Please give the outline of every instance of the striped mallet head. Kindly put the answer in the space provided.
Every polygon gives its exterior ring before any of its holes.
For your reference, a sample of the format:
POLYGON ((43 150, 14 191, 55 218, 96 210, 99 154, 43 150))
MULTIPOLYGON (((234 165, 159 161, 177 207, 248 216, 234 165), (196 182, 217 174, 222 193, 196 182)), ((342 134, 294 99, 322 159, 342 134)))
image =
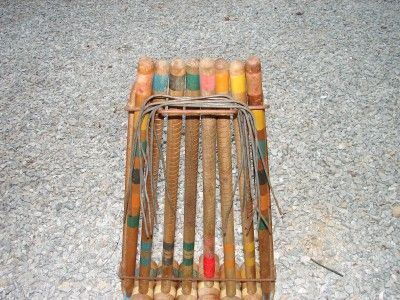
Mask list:
POLYGON ((169 80, 169 75, 170 65, 168 61, 164 60, 157 60, 155 64, 155 72, 153 82, 153 94, 157 95, 158 94, 167 94, 168 90, 169 80))
POLYGON ((170 68, 169 85, 170 91, 170 95, 175 96, 182 96, 184 95, 185 87, 185 75, 186 73, 184 60, 177 58, 171 61, 170 68))
MULTIPOLYGON (((130 178, 131 182, 127 182, 128 189, 127 200, 131 203, 127 204, 126 219, 123 239, 122 276, 133 276, 136 268, 136 260, 138 236, 138 230, 140 214, 140 182, 139 173, 141 153, 137 144, 127 148, 131 153, 133 160, 129 158, 129 168, 128 173, 132 174, 130 178)), ((146 98, 150 96, 152 92, 152 82, 154 70, 154 63, 149 57, 143 57, 139 59, 137 70, 137 77, 134 89, 134 96, 135 106, 140 107, 146 98)), ((134 280, 130 278, 125 278, 122 282, 124 296, 130 296, 132 292, 134 280)), ((133 122, 128 124, 129 128, 128 134, 133 135, 135 128, 142 125, 137 123, 138 117, 138 112, 133 113, 133 122)), ((140 136, 141 140, 140 145, 145 136, 145 128, 141 132, 140 136)))
POLYGON ((136 92, 136 106, 139 107, 143 104, 144 100, 152 94, 152 83, 154 72, 154 63, 152 59, 148 57, 140 57, 137 68, 136 92))
POLYGON ((235 60, 230 63, 229 71, 230 75, 230 84, 232 97, 236 100, 246 103, 247 102, 246 87, 245 66, 243 62, 238 60, 235 60))
POLYGON ((262 77, 261 68, 261 63, 259 58, 255 56, 251 56, 251 57, 247 59, 245 66, 246 77, 247 81, 247 93, 249 105, 263 105, 262 77))
POLYGON ((229 65, 227 61, 224 59, 220 58, 215 61, 215 90, 216 94, 221 94, 225 95, 229 93, 229 65))
POLYGON ((214 60, 210 58, 205 58, 200 60, 199 69, 200 79, 200 83, 201 95, 204 96, 209 96, 215 94, 215 71, 214 60))
POLYGON ((197 59, 188 59, 186 63, 186 87, 185 96, 197 97, 200 96, 200 88, 199 67, 199 60, 197 59))

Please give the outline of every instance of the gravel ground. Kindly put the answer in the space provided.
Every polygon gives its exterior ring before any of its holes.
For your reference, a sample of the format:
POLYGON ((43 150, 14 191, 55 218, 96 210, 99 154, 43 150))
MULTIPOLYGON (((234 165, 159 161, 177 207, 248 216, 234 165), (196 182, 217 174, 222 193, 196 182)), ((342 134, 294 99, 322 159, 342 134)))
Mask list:
POLYGON ((156 57, 223 56, 227 58, 244 58, 255 52, 263 59, 266 97, 271 107, 268 113, 272 182, 286 214, 283 220, 275 219, 275 250, 277 269, 277 299, 395 299, 400 293, 400 219, 395 217, 399 200, 399 128, 400 3, 396 1, 344 1, 223 1, 181 1, 134 3, 124 1, 2 1, 0 5, 0 131, 1 135, 0 152, 1 229, 0 236, 0 297, 16 299, 121 298, 117 274, 120 252, 126 118, 124 107, 139 56, 146 54, 156 57), (342 273, 341 277, 316 265, 311 257, 342 273))

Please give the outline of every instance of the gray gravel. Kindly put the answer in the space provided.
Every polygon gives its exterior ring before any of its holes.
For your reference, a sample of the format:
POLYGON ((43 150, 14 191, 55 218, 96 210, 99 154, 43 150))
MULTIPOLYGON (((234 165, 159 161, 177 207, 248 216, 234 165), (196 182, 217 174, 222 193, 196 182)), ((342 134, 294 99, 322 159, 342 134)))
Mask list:
POLYGON ((346 1, 244 1, 240 3, 233 1, 171 1, 167 2, 87 1, 2 1, 0 5, 0 171, 1 217, 0 248, 0 297, 17 299, 70 298, 121 298, 117 274, 120 252, 126 116, 124 107, 139 56, 145 53, 154 57, 223 56, 227 58, 244 58, 253 53, 259 54, 264 64, 264 78, 267 101, 272 105, 268 115, 272 182, 286 214, 282 222, 275 217, 275 249, 277 268, 277 299, 395 299, 400 293, 400 220, 396 215, 399 203, 399 172, 400 122, 399 118, 400 4, 396 1, 346 1), (311 257, 345 275, 341 277, 314 264, 311 257))

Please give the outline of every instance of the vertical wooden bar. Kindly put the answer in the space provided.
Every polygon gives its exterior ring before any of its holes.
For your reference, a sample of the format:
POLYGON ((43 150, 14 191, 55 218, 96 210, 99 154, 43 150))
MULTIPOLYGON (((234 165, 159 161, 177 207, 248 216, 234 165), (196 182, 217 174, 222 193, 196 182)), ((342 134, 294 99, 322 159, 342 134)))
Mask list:
MULTIPOLYGON (((132 146, 134 130, 134 112, 130 111, 128 113, 127 138, 126 155, 125 177, 125 194, 127 193, 128 189, 129 181, 129 177, 130 167, 132 155, 132 146)), ((134 82, 131 89, 130 96, 128 102, 127 108, 134 108, 135 106, 135 101, 136 87, 135 89, 136 82, 134 82)), ((128 201, 126 201, 126 204, 128 204, 128 201)))
MULTIPOLYGON (((157 280, 156 283, 154 290, 154 299, 159 300, 171 300, 176 298, 177 292, 176 288, 177 286, 177 282, 171 282, 170 290, 169 293, 166 293, 162 292, 162 284, 163 280, 157 280)), ((174 259, 172 266, 172 277, 180 277, 179 273, 180 273, 179 269, 179 265, 177 261, 175 260, 174 259)), ((157 273, 162 275, 162 267, 161 265, 157 273)))
MULTIPOLYGON (((135 280, 132 295, 129 299, 136 300, 146 300, 153 299, 153 295, 155 283, 155 280, 152 280, 148 281, 149 283, 148 289, 146 294, 140 293, 139 288, 139 282, 143 282, 145 280, 135 280)), ((155 278, 157 277, 158 271, 158 266, 156 262, 152 261, 151 262, 149 276, 155 278)), ((135 274, 135 275, 140 276, 140 269, 136 269, 135 274)))
MULTIPOLYGON (((247 178, 245 183, 244 170, 242 170, 239 182, 239 194, 242 205, 241 216, 242 231, 243 239, 244 261, 246 278, 250 279, 254 279, 256 274, 255 261, 255 248, 254 237, 253 214, 253 204, 250 195, 250 185, 249 178, 247 178)), ((242 102, 247 103, 245 70, 245 66, 243 62, 239 61, 233 61, 230 66, 231 82, 231 92, 234 99, 242 102)), ((236 145, 238 166, 240 167, 241 158, 243 150, 239 132, 239 126, 236 116, 234 119, 235 139, 236 145)), ((254 295, 256 292, 256 284, 253 282, 248 282, 246 285, 248 295, 254 295)))
MULTIPOLYGON (((175 238, 176 216, 178 189, 179 169, 182 120, 182 116, 169 116, 167 123, 167 146, 166 169, 166 195, 164 209, 164 230, 163 245, 162 268, 162 278, 173 277, 174 242, 175 238)), ((170 67, 169 86, 169 94, 173 96, 183 96, 185 88, 185 67, 184 62, 180 59, 174 59, 171 63, 170 67)), ((165 299, 166 295, 170 298, 174 298, 176 293, 170 294, 175 288, 171 290, 171 284, 176 285, 168 280, 163 280, 161 284, 161 290, 162 294, 158 295, 156 299, 165 299)))
MULTIPOLYGON (((235 292, 234 296, 228 296, 227 293, 227 288, 226 286, 229 281, 222 281, 220 285, 221 287, 220 299, 223 300, 237 300, 242 299, 241 286, 240 282, 233 282, 235 286, 235 292)), ((222 265, 220 269, 220 278, 223 279, 227 279, 225 271, 226 270, 224 266, 222 265)), ((237 265, 234 266, 235 278, 241 278, 241 274, 240 269, 237 265)))
MULTIPOLYGON (((126 217, 124 222, 121 271, 121 276, 134 276, 136 264, 136 259, 138 235, 138 231, 140 212, 140 169, 139 171, 141 156, 140 148, 146 147, 145 142, 146 123, 144 120, 143 124, 138 124, 139 112, 135 112, 133 116, 133 124, 128 125, 133 127, 132 133, 127 133, 133 135, 137 126, 141 126, 140 141, 138 145, 133 145, 133 158, 129 162, 130 166, 129 169, 128 178, 131 178, 131 182, 127 181, 127 188, 128 192, 125 193, 128 202, 127 206, 126 217)), ((154 64, 150 58, 144 57, 139 60, 137 70, 137 78, 135 86, 135 105, 140 107, 145 99, 151 95, 152 89, 152 81, 154 69, 154 64)), ((122 278, 122 288, 124 297, 131 297, 134 281, 130 278, 122 278)))
MULTIPOLYGON (((215 201, 216 191, 216 155, 215 151, 216 147, 216 118, 209 116, 204 116, 202 119, 202 138, 203 160, 203 228, 203 254, 200 258, 200 275, 206 279, 211 279, 215 277, 217 264, 215 252, 215 211, 216 205, 215 201)), ((215 72, 214 61, 209 58, 201 59, 199 64, 200 84, 201 96, 207 96, 215 94, 215 72)), ((219 298, 219 283, 211 281, 200 282, 198 288, 199 298, 206 297, 210 297, 219 298)))
MULTIPOLYGON (((248 288, 247 286, 249 282, 243 282, 242 285, 242 299, 251 300, 261 300, 262 296, 261 283, 257 282, 256 285, 256 292, 252 294, 248 294, 248 288)), ((240 270, 241 276, 241 278, 245 279, 247 278, 246 273, 246 268, 244 264, 243 264, 240 270)), ((260 268, 258 264, 256 264, 256 276, 255 278, 259 279, 260 277, 260 268)))
MULTIPOLYGON (((233 199, 232 182, 232 166, 231 145, 230 116, 221 116, 217 118, 217 136, 218 154, 219 176, 221 199, 221 207, 223 234, 224 262, 223 267, 223 274, 226 279, 234 279, 236 274, 235 265, 235 248, 234 225, 233 199)), ((219 94, 229 94, 229 65, 224 59, 219 59, 215 62, 216 76, 216 92, 219 94)), ((223 293, 227 299, 240 299, 240 295, 236 295, 236 282, 232 281, 228 281, 221 285, 221 300, 223 293)))
MULTIPOLYGON (((261 196, 260 203, 260 209, 263 219, 267 221, 267 225, 261 218, 258 227, 259 232, 260 268, 261 278, 274 278, 275 272, 273 250, 272 223, 271 209, 270 188, 267 179, 269 175, 268 164, 268 157, 265 110, 252 110, 257 131, 258 147, 258 172, 261 196), (268 169, 265 171, 263 167, 263 160, 268 169)), ((263 105, 262 79, 261 66, 260 60, 256 57, 250 57, 246 62, 247 90, 249 105, 263 105)), ((262 282, 262 289, 266 299, 272 299, 274 294, 275 286, 275 282, 262 282)))
MULTIPOLYGON (((199 117, 193 116, 186 116, 185 125, 186 130, 185 135, 185 177, 184 188, 185 192, 184 197, 184 220, 183 249, 182 272, 183 278, 191 278, 193 274, 193 262, 195 235, 196 213, 197 187, 198 160, 199 138, 199 117)), ((196 59, 192 59, 186 62, 186 87, 185 96, 196 97, 200 96, 199 61, 196 59)), ((192 286, 192 282, 188 281, 183 281, 182 286, 183 300, 185 295, 193 299, 192 286)))
MULTIPOLYGON (((197 281, 192 281, 194 282, 190 282, 191 286, 190 293, 188 294, 184 294, 182 285, 178 288, 177 293, 177 297, 175 297, 179 300, 194 300, 198 299, 197 286, 197 281)), ((198 268, 198 264, 194 263, 192 269, 192 273, 191 277, 195 279, 199 278, 198 268)), ((183 272, 183 262, 180 266, 180 274, 184 273, 183 272)))
MULTIPOLYGON (((153 136, 152 144, 147 146, 152 147, 152 157, 151 176, 148 177, 146 183, 148 196, 149 198, 148 205, 143 208, 148 217, 146 220, 142 219, 141 242, 140 251, 140 258, 139 265, 140 271, 139 273, 140 277, 150 277, 153 233, 154 217, 155 212, 154 209, 158 177, 159 163, 159 144, 161 140, 162 120, 157 115, 154 122, 154 124, 149 125, 154 127, 155 136, 153 136)), ((169 63, 164 60, 158 60, 155 65, 155 72, 152 86, 153 94, 166 94, 168 90, 169 63)), ((139 295, 133 295, 132 299, 152 299, 154 292, 149 290, 149 280, 140 280, 139 285, 139 295)), ((152 128, 149 128, 150 133, 152 128)))
MULTIPOLYGON (((122 276, 129 276, 126 274, 130 274, 131 270, 127 261, 129 257, 126 257, 126 248, 133 243, 132 239, 133 235, 131 231, 127 228, 126 223, 125 225, 128 212, 131 208, 131 205, 129 195, 130 178, 129 174, 132 170, 131 168, 133 140, 134 130, 134 113, 130 111, 128 113, 127 136, 126 156, 125 179, 124 211, 123 222, 123 236, 122 255, 122 259, 121 263, 120 270, 122 276), (126 234, 128 230, 129 234, 126 234)), ((123 292, 124 298, 128 297, 127 292, 133 289, 133 280, 122 279, 121 283, 121 287, 123 292)), ((136 95, 135 82, 132 87, 129 100, 127 105, 128 109, 135 107, 135 93, 136 95)))

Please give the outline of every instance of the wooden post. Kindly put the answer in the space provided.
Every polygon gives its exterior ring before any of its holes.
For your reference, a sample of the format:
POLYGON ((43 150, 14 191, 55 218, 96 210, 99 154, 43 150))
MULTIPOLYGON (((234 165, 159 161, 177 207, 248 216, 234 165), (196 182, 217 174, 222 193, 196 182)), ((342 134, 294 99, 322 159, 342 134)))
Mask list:
MULTIPOLYGON (((190 293, 188 294, 184 294, 182 286, 178 288, 177 293, 177 299, 180 300, 196 300, 198 299, 197 286, 197 281, 190 282, 191 286, 190 293)), ((198 268, 198 264, 193 264, 192 273, 191 277, 195 279, 199 278, 198 268)), ((183 262, 180 266, 180 270, 182 274, 183 272, 183 266, 184 268, 183 262)), ((186 282, 185 280, 182 284, 186 282)))
MULTIPOLYGON (((205 115, 202 119, 202 138, 203 160, 203 250, 203 254, 200 258, 200 275, 206 279, 210 279, 216 277, 217 257, 215 254, 215 211, 216 205, 215 201, 216 191, 216 121, 215 117, 205 115)), ((215 71, 214 62, 211 58, 201 59, 199 64, 200 84, 201 96, 207 96, 215 94, 215 71)), ((199 298, 206 297, 212 297, 219 298, 219 283, 212 281, 200 282, 198 290, 199 294, 199 298)))
MULTIPOLYGON (((152 156, 151 175, 147 179, 146 186, 149 200, 148 205, 143 208, 148 218, 142 220, 140 255, 139 268, 139 273, 140 277, 149 277, 151 272, 152 242, 153 238, 154 216, 155 212, 154 207, 157 199, 155 199, 157 186, 159 166, 159 144, 161 141, 162 119, 156 116, 153 124, 155 136, 153 136, 151 145, 147 145, 152 148, 152 156)), ((166 94, 168 90, 169 63, 164 60, 158 60, 155 65, 155 72, 152 86, 153 94, 166 94)), ((138 294, 133 293, 132 298, 137 299, 149 300, 153 298, 153 291, 149 289, 149 280, 140 280, 139 285, 138 294)), ((150 127, 150 132, 152 131, 150 127)))
MULTIPOLYGON (((255 248, 254 237, 253 214, 253 204, 250 195, 250 179, 245 177, 244 170, 242 170, 239 181, 239 192, 242 210, 241 211, 241 218, 243 241, 244 260, 245 262, 246 278, 254 279, 256 274, 255 265, 255 248)), ((230 66, 231 82, 231 92, 234 99, 242 102, 247 103, 245 70, 245 66, 243 62, 239 61, 233 61, 230 66)), ((239 132, 239 126, 236 116, 234 119, 235 139, 236 145, 238 166, 241 167, 242 148, 242 144, 239 132)), ((256 284, 253 282, 247 282, 247 290, 250 295, 256 293, 256 284)))
MULTIPOLYGON (((198 158, 199 140, 199 117, 195 116, 186 116, 185 126, 186 130, 185 135, 185 174, 184 191, 184 222, 183 245, 183 258, 181 266, 183 278, 191 278, 193 274, 193 265, 194 249, 195 235, 196 213, 197 187, 198 158)), ((185 96, 196 97, 200 96, 199 62, 196 58, 186 62, 186 87, 185 96)), ((189 299, 193 299, 192 282, 188 281, 182 281, 182 295, 180 299, 184 300, 186 295, 189 299)), ((197 290, 196 297, 197 299, 197 290)))
MULTIPOLYGON (((163 245, 162 268, 162 278, 173 277, 174 246, 176 221, 176 216, 178 189, 179 168, 182 121, 182 116, 169 116, 167 123, 167 144, 166 167, 166 189, 164 211, 164 228, 163 245)), ((169 94, 173 96, 183 96, 185 87, 185 67, 184 62, 180 59, 176 59, 171 62, 170 68, 169 85, 169 94)), ((155 299, 175 298, 175 284, 168 280, 163 280, 161 284, 161 294, 154 295, 155 299)))
MULTIPOLYGON (((249 300, 258 300, 262 299, 262 295, 261 284, 259 283, 255 283, 256 285, 256 292, 252 294, 248 294, 248 283, 250 282, 243 282, 242 285, 242 299, 249 300)), ((246 277, 247 279, 246 272, 246 268, 244 264, 243 264, 240 270, 241 274, 241 278, 245 279, 246 277)), ((260 277, 260 268, 258 264, 256 264, 256 276, 255 278, 259 279, 260 277)))
MULTIPOLYGON (((273 250, 272 225, 270 189, 267 178, 269 176, 268 163, 268 156, 267 139, 265 117, 265 110, 253 110, 253 114, 257 131, 258 147, 258 172, 261 196, 260 203, 260 211, 263 218, 268 223, 266 224, 261 218, 258 227, 260 258, 260 267, 261 279, 266 278, 274 278, 275 272, 273 250), (262 160, 268 169, 264 171, 262 160)), ((246 68, 247 90, 249 105, 263 105, 262 81, 261 66, 260 60, 256 57, 250 57, 246 62, 246 68)), ((274 294, 275 286, 275 282, 262 282, 262 289, 266 299, 272 299, 274 294)))
MULTIPOLYGON (((157 280, 154 290, 154 299, 159 300, 170 300, 175 299, 177 292, 176 287, 177 289, 177 282, 171 282, 170 289, 171 290, 167 293, 162 292, 162 283, 164 280, 163 281, 157 280)), ((172 274, 171 276, 175 277, 179 277, 179 265, 176 260, 173 261, 172 270, 172 274)), ((160 267, 159 273, 162 273, 162 267, 160 267)))
MULTIPOLYGON (((128 299, 137 300, 144 300, 153 299, 153 294, 155 285, 155 281, 148 281, 149 284, 148 289, 146 294, 144 294, 139 291, 140 287, 140 282, 145 281, 143 280, 136 280, 134 283, 134 289, 133 287, 132 297, 128 299)), ((156 262, 152 261, 151 262, 151 263, 149 275, 151 277, 156 278, 158 273, 158 266, 156 262)), ((140 275, 139 273, 139 269, 136 269, 135 275, 140 275)))
MULTIPOLYGON (((133 131, 127 134, 131 135, 130 140, 132 145, 132 138, 137 126, 141 126, 140 143, 126 148, 128 152, 133 148, 132 159, 129 160, 129 168, 127 184, 126 200, 128 203, 124 222, 121 271, 121 276, 134 276, 136 264, 136 259, 138 235, 138 230, 140 214, 140 167, 141 153, 140 149, 145 146, 145 141, 146 123, 144 120, 143 124, 138 124, 139 112, 133 113, 133 123, 129 124, 128 129, 133 131)), ((154 71, 154 64, 150 58, 144 57, 139 60, 137 71, 137 78, 135 86, 135 105, 140 107, 145 99, 151 95, 152 89, 152 82, 154 71)), ((130 297, 133 289, 134 280, 130 278, 122 278, 122 288, 124 297, 130 297)))
MULTIPOLYGON (((227 287, 227 283, 229 283, 229 281, 225 281, 227 282, 221 282, 220 286, 221 286, 220 300, 238 300, 242 299, 241 284, 240 282, 233 282, 234 284, 235 291, 234 296, 228 296, 227 293, 228 292, 227 287)), ((239 268, 235 263, 234 270, 234 278, 241 278, 241 273, 239 268)), ((225 271, 226 269, 223 264, 220 269, 220 278, 223 279, 227 279, 225 271)))
MULTIPOLYGON (((233 199, 232 182, 232 167, 231 144, 230 116, 220 116, 217 120, 217 136, 218 154, 219 176, 221 199, 221 210, 223 233, 224 262, 223 267, 223 272, 220 271, 221 277, 223 273, 225 279, 236 278, 235 261, 235 247, 234 224, 233 199)), ((224 59, 218 59, 215 64, 216 72, 216 92, 219 94, 229 94, 229 65, 224 59)), ((223 294, 228 299, 240 299, 240 295, 237 295, 236 284, 234 281, 228 281, 221 285, 221 299, 223 294)))

